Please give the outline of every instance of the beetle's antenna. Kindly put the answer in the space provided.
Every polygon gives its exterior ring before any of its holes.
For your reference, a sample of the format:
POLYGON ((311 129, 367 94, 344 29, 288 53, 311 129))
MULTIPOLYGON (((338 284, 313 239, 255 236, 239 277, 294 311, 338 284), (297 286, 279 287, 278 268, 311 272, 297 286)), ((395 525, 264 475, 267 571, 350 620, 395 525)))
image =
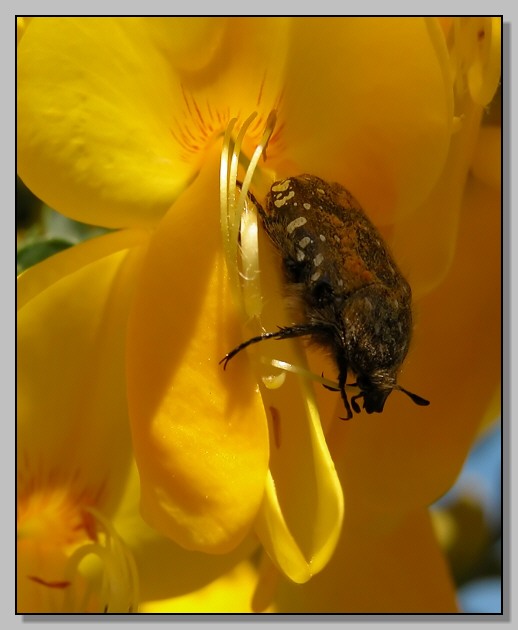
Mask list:
POLYGON ((228 362, 242 350, 251 345, 269 339, 286 339, 311 335, 328 329, 328 327, 314 324, 309 324, 307 325, 300 325, 288 327, 279 327, 279 330, 274 332, 266 332, 251 338, 235 347, 235 348, 225 355, 225 357, 218 363, 222 363, 225 370, 228 362))
POLYGON ((397 386, 393 388, 396 389, 406 394, 416 405, 423 406, 428 406, 430 403, 430 401, 425 399, 418 395, 409 391, 398 385, 397 386))

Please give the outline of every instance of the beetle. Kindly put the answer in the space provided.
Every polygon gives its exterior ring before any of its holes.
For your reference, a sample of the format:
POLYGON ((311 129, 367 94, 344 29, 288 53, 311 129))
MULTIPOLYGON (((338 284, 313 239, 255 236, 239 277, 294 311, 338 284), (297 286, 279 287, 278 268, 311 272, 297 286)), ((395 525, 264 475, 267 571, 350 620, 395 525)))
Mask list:
POLYGON ((347 413, 347 420, 360 411, 358 400, 363 399, 363 408, 368 414, 382 412, 389 394, 394 390, 404 392, 416 405, 427 406, 429 401, 397 385, 397 376, 409 349, 412 331, 411 290, 378 231, 350 192, 338 183, 329 183, 313 175, 303 174, 274 182, 267 196, 264 207, 252 197, 262 219, 264 229, 282 257, 286 294, 295 316, 294 324, 253 337, 235 347, 221 361, 225 368, 233 357, 248 346, 265 340, 305 337, 331 354, 338 368, 338 388, 347 413), (354 374, 357 381, 346 385, 358 387, 360 391, 349 400, 345 390, 348 373, 354 374))

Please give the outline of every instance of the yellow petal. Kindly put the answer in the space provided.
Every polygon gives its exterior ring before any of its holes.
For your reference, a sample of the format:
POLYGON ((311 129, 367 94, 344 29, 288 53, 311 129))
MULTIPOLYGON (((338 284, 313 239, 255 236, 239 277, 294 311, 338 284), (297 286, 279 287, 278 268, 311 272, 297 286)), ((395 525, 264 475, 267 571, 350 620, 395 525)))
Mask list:
POLYGON ((113 518, 113 524, 132 553, 138 570, 140 586, 139 591, 141 601, 153 601, 178 597, 188 593, 202 589, 207 585, 233 569, 235 565, 251 556, 260 543, 254 538, 248 538, 232 552, 220 555, 215 555, 186 550, 153 529, 140 516, 140 483, 137 467, 133 461, 126 481, 125 490, 113 518), (166 571, 157 571, 158 566, 167 567, 166 571))
MULTIPOLYGON (((448 37, 450 58, 455 80, 455 132, 452 136, 447 159, 440 177, 428 198, 411 216, 404 218, 396 224, 393 242, 395 256, 410 270, 408 276, 417 298, 439 285, 448 272, 454 255, 462 198, 470 167, 481 180, 498 187, 501 178, 500 153, 500 134, 498 128, 479 128, 484 108, 495 95, 500 76, 500 56, 493 48, 500 40, 500 21, 496 18, 456 18, 454 28, 448 37), (409 255, 407 244, 413 242, 417 235, 422 243, 409 255), (473 80, 473 71, 477 77, 473 80)), ((493 110, 498 108, 498 98, 495 99, 493 110)))
POLYGON ((140 612, 145 613, 253 613, 251 605, 253 593, 257 582, 257 571, 249 562, 243 562, 215 581, 202 588, 179 597, 158 601, 144 602, 140 608, 140 612))
POLYGON ((86 581, 83 576, 76 574, 73 581, 65 579, 68 558, 62 549, 36 544, 30 540, 25 540, 17 543, 17 565, 16 569, 17 585, 17 596, 16 609, 18 614, 37 613, 97 613, 102 612, 102 605, 96 594, 84 597, 88 590, 86 581), (66 598, 71 590, 79 594, 78 599, 83 599, 85 605, 79 610, 65 607, 66 598))
POLYGON ((125 328, 136 277, 141 260, 145 234, 136 245, 136 233, 122 233, 92 240, 56 255, 29 269, 18 280, 18 291, 21 304, 18 314, 18 455, 22 476, 41 475, 66 479, 81 478, 85 487, 99 490, 103 506, 112 503, 120 490, 131 455, 126 403, 124 363, 125 328))
POLYGON ((78 220, 111 227, 150 224, 163 214, 193 173, 193 165, 180 159, 180 148, 172 133, 175 111, 181 98, 181 86, 173 78, 167 43, 175 40, 174 33, 179 27, 175 20, 143 19, 41 18, 33 20, 18 49, 18 173, 27 185, 49 205, 78 220))
POLYGON ((377 223, 389 223, 396 213, 409 213, 426 197, 440 173, 447 154, 453 110, 450 79, 445 46, 438 26, 421 18, 307 18, 294 21, 292 46, 286 71, 286 83, 281 115, 284 124, 283 137, 299 170, 340 182, 350 190, 377 223))
POLYGON ((282 582, 274 601, 275 609, 282 612, 303 613, 331 612, 338 613, 446 613, 458 612, 453 584, 443 556, 434 534, 427 511, 422 509, 407 516, 394 526, 374 531, 365 530, 354 517, 345 521, 340 543, 329 565, 309 582, 300 586, 282 582))
POLYGON ((469 17, 457 19, 456 26, 457 43, 461 57, 466 64, 467 79, 470 95, 474 102, 485 108, 492 99, 500 81, 501 67, 501 37, 502 21, 501 17, 469 17))
POLYGON ((126 610, 136 604, 134 575, 129 555, 109 520, 124 488, 131 459, 131 443, 126 403, 125 362, 125 334, 129 307, 147 239, 147 233, 130 231, 113 234, 86 242, 54 256, 24 272, 18 280, 18 415, 17 428, 18 466, 18 609, 22 612, 100 612, 107 606, 116 611, 126 610))
POLYGON ((224 264, 220 256, 219 201, 219 154, 214 153, 196 181, 177 202, 159 225, 152 240, 137 293, 131 318, 128 342, 129 405, 136 456, 142 483, 142 508, 145 518, 160 531, 187 548, 223 552, 234 548, 246 535, 262 500, 268 462, 268 436, 263 407, 243 356, 235 359, 237 369, 231 375, 219 365, 220 359, 240 341, 237 322, 233 313, 224 264))
POLYGON ((478 106, 470 106, 462 122, 462 127, 452 138, 449 153, 441 175, 426 201, 413 214, 398 221, 395 226, 392 242, 392 249, 396 258, 407 271, 406 275, 413 289, 414 299, 418 299, 423 295, 430 292, 442 282, 449 270, 455 254, 463 196, 472 156, 475 149, 483 109, 478 106))
MULTIPOLYGON (((233 18, 227 19, 211 18, 207 20, 211 28, 219 28, 217 41, 211 40, 210 57, 203 65, 196 63, 196 67, 190 68, 185 60, 189 58, 188 53, 179 64, 172 55, 176 71, 186 94, 180 108, 175 113, 178 120, 186 125, 190 114, 192 118, 204 121, 212 128, 216 128, 223 132, 229 119, 236 116, 243 121, 254 111, 260 113, 247 131, 251 139, 257 139, 262 135, 269 112, 279 105, 283 88, 286 52, 291 32, 291 20, 282 17, 260 18, 233 18)), ((174 29, 182 31, 191 20, 197 26, 200 18, 190 20, 180 19, 174 29)))
POLYGON ((113 232, 103 237, 85 241, 77 245, 67 253, 61 253, 48 258, 18 276, 17 308, 21 310, 29 301, 66 276, 74 273, 91 264, 116 252, 132 248, 143 244, 150 232, 143 230, 134 229, 113 232))
MULTIPOLYGON (((285 20, 198 18, 73 18, 41 18, 33 20, 18 48, 18 172, 30 189, 52 207, 73 218, 89 223, 111 227, 151 225, 158 220, 195 175, 203 161, 205 149, 224 128, 232 113, 247 115, 258 107, 267 114, 278 98, 285 20)), ((256 131, 264 125, 262 115, 256 122, 256 131)))

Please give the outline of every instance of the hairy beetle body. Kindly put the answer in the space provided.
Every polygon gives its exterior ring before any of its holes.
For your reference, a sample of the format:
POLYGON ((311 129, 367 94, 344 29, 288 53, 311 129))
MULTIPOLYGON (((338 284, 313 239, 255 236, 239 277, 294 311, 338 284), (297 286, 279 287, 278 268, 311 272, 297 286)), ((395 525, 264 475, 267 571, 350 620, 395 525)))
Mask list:
POLYGON ((331 353, 338 367, 338 385, 349 419, 352 413, 345 389, 348 372, 354 374, 360 393, 351 398, 352 408, 358 413, 360 409, 357 400, 363 397, 363 407, 369 413, 382 411, 387 397, 393 389, 399 389, 411 397, 416 404, 425 405, 429 402, 397 386, 397 374, 408 352, 412 330, 411 288, 398 268, 381 236, 352 195, 338 183, 330 184, 317 177, 306 174, 288 178, 273 184, 263 207, 257 203, 265 230, 281 255, 284 269, 286 294, 295 316, 294 325, 250 339, 236 348, 224 358, 225 363, 247 345, 266 339, 305 336, 331 353))

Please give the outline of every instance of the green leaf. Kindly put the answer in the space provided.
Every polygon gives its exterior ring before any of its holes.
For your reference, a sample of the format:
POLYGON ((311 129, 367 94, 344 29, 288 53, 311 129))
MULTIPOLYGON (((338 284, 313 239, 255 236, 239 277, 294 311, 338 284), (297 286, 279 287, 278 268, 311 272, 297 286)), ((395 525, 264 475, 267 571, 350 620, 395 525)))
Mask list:
POLYGON ((49 257, 75 244, 62 238, 52 238, 46 240, 34 241, 21 247, 17 252, 17 274, 49 257))

